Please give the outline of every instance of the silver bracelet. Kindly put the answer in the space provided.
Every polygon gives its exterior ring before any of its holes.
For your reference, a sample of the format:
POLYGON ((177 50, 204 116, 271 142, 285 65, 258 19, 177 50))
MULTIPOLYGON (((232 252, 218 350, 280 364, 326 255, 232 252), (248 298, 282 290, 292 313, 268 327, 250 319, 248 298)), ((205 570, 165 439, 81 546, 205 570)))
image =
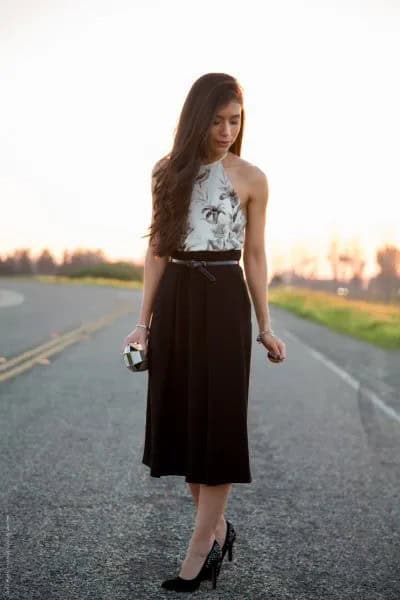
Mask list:
POLYGON ((257 342, 262 343, 262 337, 261 337, 264 333, 268 333, 272 335, 272 336, 276 336, 272 329, 266 329, 261 331, 260 331, 256 339, 257 342))
POLYGON ((144 328, 149 331, 150 329, 151 328, 147 326, 147 325, 139 323, 138 324, 137 322, 136 327, 140 327, 144 328))

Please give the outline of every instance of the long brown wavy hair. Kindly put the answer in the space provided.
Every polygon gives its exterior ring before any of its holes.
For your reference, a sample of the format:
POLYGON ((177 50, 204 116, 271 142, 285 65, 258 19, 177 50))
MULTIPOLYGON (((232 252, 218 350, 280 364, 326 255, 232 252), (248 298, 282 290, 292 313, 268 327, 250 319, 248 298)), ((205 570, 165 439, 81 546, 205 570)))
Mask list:
POLYGON ((153 188, 154 210, 152 222, 149 228, 150 233, 142 237, 149 237, 153 253, 158 256, 168 256, 179 247, 182 235, 185 229, 193 183, 203 160, 208 159, 208 144, 209 130, 218 110, 232 101, 240 103, 242 110, 241 127, 235 140, 228 150, 240 157, 244 123, 243 92, 242 87, 233 76, 223 73, 207 73, 196 80, 189 91, 183 106, 175 132, 174 141, 171 151, 157 162, 153 170, 154 184, 153 188))

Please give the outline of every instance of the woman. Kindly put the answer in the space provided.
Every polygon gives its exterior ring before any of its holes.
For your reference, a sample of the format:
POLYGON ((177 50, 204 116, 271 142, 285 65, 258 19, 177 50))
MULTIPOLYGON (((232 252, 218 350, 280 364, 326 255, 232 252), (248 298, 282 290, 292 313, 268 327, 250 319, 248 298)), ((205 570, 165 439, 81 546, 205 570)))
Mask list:
POLYGON ((146 422, 143 463, 150 467, 150 476, 183 475, 197 508, 193 533, 178 576, 163 582, 161 587, 177 591, 194 591, 203 579, 212 579, 214 589, 223 558, 227 551, 230 561, 236 533, 231 523, 224 518, 224 509, 233 483, 251 483, 247 430, 247 413, 251 344, 251 303, 239 261, 242 249, 247 283, 252 297, 259 328, 257 340, 266 348, 270 362, 279 363, 285 359, 285 344, 271 331, 267 297, 267 273, 264 239, 268 187, 266 175, 257 167, 240 158, 244 119, 242 90, 236 79, 224 73, 207 73, 194 82, 184 103, 171 152, 155 164, 152 173, 153 212, 144 269, 144 286, 139 322, 123 343, 142 344, 149 361, 146 422))

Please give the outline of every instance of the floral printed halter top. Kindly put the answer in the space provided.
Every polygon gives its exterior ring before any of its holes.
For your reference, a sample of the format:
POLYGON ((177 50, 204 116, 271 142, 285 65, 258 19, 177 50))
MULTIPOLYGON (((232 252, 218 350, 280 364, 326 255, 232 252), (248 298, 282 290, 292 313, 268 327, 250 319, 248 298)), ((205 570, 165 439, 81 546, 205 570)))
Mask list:
POLYGON ((194 182, 189 209, 186 229, 181 239, 179 250, 187 251, 204 250, 218 250, 241 249, 243 245, 245 228, 247 220, 241 208, 240 200, 222 163, 223 159, 227 156, 228 152, 219 159, 211 163, 201 165, 194 182))

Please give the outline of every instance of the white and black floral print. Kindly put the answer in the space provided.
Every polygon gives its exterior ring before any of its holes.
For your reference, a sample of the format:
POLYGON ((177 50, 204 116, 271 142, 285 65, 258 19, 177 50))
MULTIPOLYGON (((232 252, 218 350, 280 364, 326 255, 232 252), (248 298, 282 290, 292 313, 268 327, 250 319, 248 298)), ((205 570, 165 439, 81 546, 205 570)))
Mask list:
POLYGON ((220 160, 213 164, 201 167, 194 183, 188 216, 186 229, 182 238, 179 250, 189 251, 196 250, 218 250, 239 249, 243 247, 246 218, 241 208, 240 200, 220 160))

